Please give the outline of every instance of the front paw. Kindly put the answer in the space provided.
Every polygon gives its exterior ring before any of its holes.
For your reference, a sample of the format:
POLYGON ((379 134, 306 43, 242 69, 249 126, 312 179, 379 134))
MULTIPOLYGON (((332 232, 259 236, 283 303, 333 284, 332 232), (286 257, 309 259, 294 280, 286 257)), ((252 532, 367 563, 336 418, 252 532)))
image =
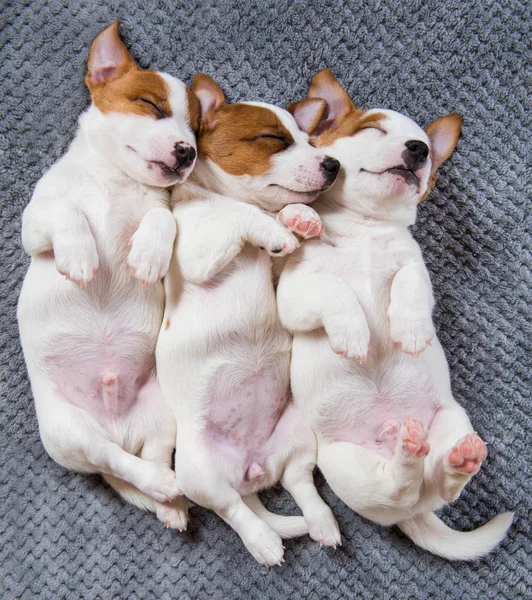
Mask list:
POLYGON ((272 219, 269 227, 261 233, 258 243, 259 247, 266 250, 270 256, 279 257, 291 254, 299 247, 299 242, 295 236, 282 225, 272 219))
POLYGON ((139 229, 133 236, 131 242, 131 249, 128 256, 127 261, 133 276, 140 280, 145 287, 162 279, 168 270, 173 251, 173 244, 163 236, 159 236, 157 232, 153 232, 148 236, 139 229))
POLYGON ((390 335, 393 342, 404 352, 413 356, 418 356, 429 345, 435 334, 433 323, 430 315, 423 315, 401 308, 395 308, 393 305, 389 307, 388 316, 390 327, 390 335))
POLYGON ((53 248, 56 267, 59 273, 65 277, 78 283, 81 287, 85 287, 95 276, 99 265, 99 258, 95 241, 91 234, 74 237, 69 235, 58 235, 54 240, 53 248))
POLYGON ((309 239, 313 237, 320 236, 324 230, 324 226, 319 215, 315 210, 308 206, 303 204, 288 205, 279 212, 277 216, 278 221, 295 234, 304 239, 309 239))
POLYGON ((325 329, 330 341, 331 346, 335 353, 344 358, 353 359, 361 364, 365 363, 368 352, 370 337, 370 331, 364 316, 360 315, 350 319, 337 317, 328 319, 325 324, 325 329))

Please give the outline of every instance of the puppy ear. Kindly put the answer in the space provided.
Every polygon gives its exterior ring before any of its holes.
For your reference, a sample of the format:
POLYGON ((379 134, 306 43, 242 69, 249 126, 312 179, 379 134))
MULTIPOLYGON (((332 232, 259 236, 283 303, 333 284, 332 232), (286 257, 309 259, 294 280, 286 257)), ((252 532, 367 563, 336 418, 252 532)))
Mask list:
POLYGON ((430 140, 432 165, 432 173, 434 173, 451 155, 457 143, 461 131, 462 117, 455 113, 439 118, 427 126, 425 130, 430 140))
POLYGON ((225 97, 221 89, 212 78, 203 73, 199 73, 193 78, 192 89, 199 101, 201 109, 201 120, 211 124, 214 114, 225 102, 225 97))
POLYGON ((186 92, 188 108, 187 117, 190 124, 191 128, 196 135, 199 130, 201 114, 201 106, 198 98, 194 92, 186 85, 186 92))
POLYGON ((419 201, 420 202, 427 197, 437 181, 437 170, 451 155, 457 143, 461 131, 462 117, 456 113, 439 118, 427 126, 425 130, 429 138, 431 148, 430 153, 432 164, 427 189, 419 201))
POLYGON ((327 109, 327 103, 322 98, 309 98, 292 104, 286 109, 291 113, 300 129, 310 135, 312 135, 320 122, 323 118, 327 109))
POLYGON ((330 70, 327 68, 316 74, 312 80, 308 95, 309 98, 321 98, 326 101, 328 109, 326 113, 325 118, 319 125, 314 133, 318 135, 327 130, 337 127, 342 120, 349 114, 355 110, 355 106, 339 82, 330 70))
POLYGON ((117 21, 100 33, 95 39, 91 47, 88 63, 88 70, 85 80, 86 84, 90 89, 94 86, 120 77, 132 69, 138 69, 137 65, 119 36, 118 31, 119 22, 117 21))

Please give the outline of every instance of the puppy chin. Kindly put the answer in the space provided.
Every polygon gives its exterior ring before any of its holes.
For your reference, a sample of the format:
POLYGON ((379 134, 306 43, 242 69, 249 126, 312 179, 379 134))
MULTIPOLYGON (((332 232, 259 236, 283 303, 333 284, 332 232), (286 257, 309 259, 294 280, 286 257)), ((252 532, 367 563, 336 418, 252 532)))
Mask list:
POLYGON ((162 165, 156 164, 150 164, 148 168, 149 173, 152 180, 150 184, 160 187, 168 187, 182 183, 186 180, 192 171, 194 165, 174 171, 162 165))

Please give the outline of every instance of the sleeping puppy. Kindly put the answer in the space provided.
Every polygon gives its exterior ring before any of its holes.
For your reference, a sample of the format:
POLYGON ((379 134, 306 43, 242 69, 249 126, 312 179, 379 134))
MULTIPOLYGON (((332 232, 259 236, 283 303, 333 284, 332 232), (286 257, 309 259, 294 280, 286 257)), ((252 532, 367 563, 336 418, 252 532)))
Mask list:
POLYGON ((407 228, 415 222, 416 208, 435 183, 437 168, 451 155, 460 133, 461 118, 455 114, 438 119, 424 131, 408 118, 390 110, 363 111, 355 106, 329 70, 324 70, 314 77, 308 97, 325 99, 329 105, 326 117, 317 127, 317 145, 343 164, 338 183, 313 205, 325 224, 328 237, 309 241, 290 257, 279 282, 278 299, 281 322, 294 333, 291 375, 292 390, 297 407, 308 417, 318 436, 318 465, 336 494, 349 506, 367 518, 384 525, 396 524, 419 545, 448 559, 474 559, 490 551, 502 539, 513 518, 510 513, 500 515, 476 531, 461 534, 446 527, 431 511, 456 498, 487 456, 486 445, 474 431, 465 412, 453 399, 445 354, 436 336, 432 320, 433 297, 429 276, 419 248, 407 228))
POLYGON ((166 187, 184 181, 191 172, 196 156, 194 131, 199 113, 199 102, 181 81, 162 73, 140 70, 120 39, 116 22, 96 37, 90 52, 86 82, 92 97, 91 107, 81 115, 78 132, 67 153, 40 180, 22 218, 23 245, 32 258, 20 295, 18 317, 22 344, 32 387, 43 444, 51 457, 66 468, 88 473, 101 473, 129 502, 154 511, 167 524, 181 529, 187 521, 183 498, 167 503, 179 494, 171 462, 176 426, 155 379, 155 342, 163 316, 164 290, 160 280, 166 273, 171 258, 176 228, 166 187))
POLYGON ((316 439, 289 396, 290 335, 282 328, 277 313, 270 256, 285 256, 300 245, 295 235, 269 213, 284 208, 279 218, 304 238, 321 233, 321 222, 306 204, 334 183, 340 164, 308 144, 308 135, 297 127, 311 131, 322 115, 326 104, 320 100, 308 100, 293 107, 294 116, 271 105, 247 103, 227 104, 218 85, 205 75, 197 75, 192 86, 201 103, 201 122, 198 140, 198 160, 191 184, 176 187, 173 194, 178 232, 176 252, 165 281, 167 304, 156 352, 158 376, 165 398, 169 401, 178 420, 175 470, 181 492, 195 503, 214 510, 235 529, 255 559, 265 565, 280 564, 283 554, 282 538, 308 533, 322 544, 335 546, 340 540, 336 521, 314 487, 312 476, 316 455, 316 439), (255 493, 280 481, 301 507, 304 517, 282 517, 266 512, 255 493))

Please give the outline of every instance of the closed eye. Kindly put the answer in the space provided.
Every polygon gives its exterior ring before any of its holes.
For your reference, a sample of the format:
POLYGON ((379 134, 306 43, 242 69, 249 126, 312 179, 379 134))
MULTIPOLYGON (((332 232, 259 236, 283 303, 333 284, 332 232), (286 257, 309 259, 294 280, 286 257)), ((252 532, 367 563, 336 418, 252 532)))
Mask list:
POLYGON ((140 97, 135 100, 141 102, 151 105, 154 109, 155 109, 161 118, 166 118, 166 114, 164 110, 163 110, 152 101, 148 99, 141 97, 140 97))
POLYGON ((359 131, 367 130, 370 129, 377 130, 386 135, 387 133, 385 130, 380 127, 371 125, 367 125, 369 126, 365 126, 361 127, 359 131))
POLYGON ((285 144, 285 145, 289 145, 289 141, 284 137, 279 135, 271 134, 261 134, 251 139, 250 141, 255 141, 261 139, 273 139, 278 140, 285 144))

